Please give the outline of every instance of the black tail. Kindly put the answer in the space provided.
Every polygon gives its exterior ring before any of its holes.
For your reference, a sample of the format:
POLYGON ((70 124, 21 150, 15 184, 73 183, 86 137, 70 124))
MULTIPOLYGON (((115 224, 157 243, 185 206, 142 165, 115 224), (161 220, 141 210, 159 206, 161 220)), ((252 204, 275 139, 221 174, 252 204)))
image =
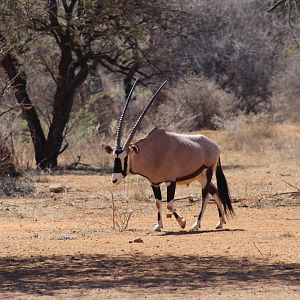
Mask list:
POLYGON ((226 179, 222 169, 221 164, 220 157, 219 159, 216 170, 216 174, 217 184, 219 195, 223 204, 226 216, 228 213, 228 209, 230 214, 232 216, 236 215, 235 214, 232 205, 228 188, 227 180, 226 179))

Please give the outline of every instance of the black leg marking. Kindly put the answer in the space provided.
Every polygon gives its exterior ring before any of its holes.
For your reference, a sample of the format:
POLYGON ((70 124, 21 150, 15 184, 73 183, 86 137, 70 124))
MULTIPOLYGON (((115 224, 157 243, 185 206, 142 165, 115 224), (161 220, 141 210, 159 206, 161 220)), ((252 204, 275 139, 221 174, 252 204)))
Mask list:
POLYGON ((176 182, 171 182, 167 187, 167 202, 168 202, 174 199, 175 192, 176 188, 176 182))
POLYGON ((222 217, 222 213, 220 209, 218 207, 218 212, 220 219, 222 217))
POLYGON ((173 213, 173 214, 176 219, 180 218, 179 217, 179 216, 175 210, 173 213))
POLYGON ((159 186, 151 185, 154 195, 155 199, 162 200, 161 191, 159 186))
POLYGON ((212 178, 213 173, 212 168, 208 168, 206 172, 206 179, 207 179, 205 187, 202 190, 202 203, 200 212, 198 216, 198 222, 201 219, 204 213, 204 211, 206 207, 206 205, 204 205, 204 202, 208 194, 208 193, 212 192, 211 180, 212 178))
POLYGON ((217 189, 211 182, 210 184, 208 192, 212 195, 212 196, 217 193, 217 189))
POLYGON ((159 185, 151 185, 154 195, 154 196, 156 200, 156 206, 158 211, 157 213, 157 217, 158 223, 155 228, 157 229, 154 229, 160 231, 160 228, 162 228, 161 208, 161 201, 162 199, 160 187, 159 185))

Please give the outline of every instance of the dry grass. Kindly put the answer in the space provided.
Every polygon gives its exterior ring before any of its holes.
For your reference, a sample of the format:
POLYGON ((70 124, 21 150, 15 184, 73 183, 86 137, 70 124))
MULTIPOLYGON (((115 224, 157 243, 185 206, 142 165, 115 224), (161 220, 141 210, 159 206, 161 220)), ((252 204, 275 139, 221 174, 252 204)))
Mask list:
POLYGON ((264 114, 260 114, 256 115, 252 114, 248 115, 241 114, 231 119, 224 120, 222 125, 227 135, 227 139, 230 143, 230 144, 234 149, 239 151, 244 150, 257 151, 264 151, 269 143, 270 139, 272 139, 274 135, 273 126, 270 116, 264 114))

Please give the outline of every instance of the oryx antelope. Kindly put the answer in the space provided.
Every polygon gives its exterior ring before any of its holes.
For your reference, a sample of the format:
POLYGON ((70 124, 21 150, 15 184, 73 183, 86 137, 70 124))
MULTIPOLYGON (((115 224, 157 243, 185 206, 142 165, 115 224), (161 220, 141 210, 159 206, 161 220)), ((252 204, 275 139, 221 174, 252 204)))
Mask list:
POLYGON ((181 227, 185 228, 186 222, 182 216, 178 213, 174 207, 174 197, 177 184, 188 184, 195 180, 201 184, 202 190, 202 204, 200 212, 191 230, 198 230, 201 226, 201 221, 208 203, 208 194, 212 195, 217 206, 219 215, 219 221, 216 228, 222 228, 226 221, 225 216, 228 212, 233 215, 234 211, 231 202, 228 190, 227 182, 222 170, 220 158, 220 149, 212 140, 201 134, 193 135, 180 134, 156 127, 146 137, 133 144, 131 142, 138 126, 155 98, 166 82, 163 83, 153 96, 144 110, 138 119, 124 145, 121 147, 121 142, 122 128, 125 114, 137 80, 136 80, 129 94, 120 117, 116 135, 116 143, 115 148, 103 144, 103 146, 107 152, 114 155, 114 168, 112 178, 113 184, 119 184, 128 173, 138 174, 148 179, 152 187, 158 212, 157 223, 154 228, 155 231, 160 231, 163 227, 161 211, 162 205, 162 197, 160 187, 160 183, 166 183, 167 187, 167 208, 169 212, 166 217, 170 217, 173 215, 181 227), (213 174, 216 174, 217 187, 211 182, 213 174))

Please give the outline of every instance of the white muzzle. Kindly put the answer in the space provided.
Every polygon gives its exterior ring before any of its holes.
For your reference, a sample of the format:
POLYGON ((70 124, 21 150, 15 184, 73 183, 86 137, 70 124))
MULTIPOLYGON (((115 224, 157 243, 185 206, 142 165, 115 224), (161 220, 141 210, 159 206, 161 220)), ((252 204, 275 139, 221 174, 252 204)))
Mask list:
POLYGON ((120 183, 122 181, 123 177, 122 173, 113 173, 112 176, 112 183, 116 185, 120 183))

